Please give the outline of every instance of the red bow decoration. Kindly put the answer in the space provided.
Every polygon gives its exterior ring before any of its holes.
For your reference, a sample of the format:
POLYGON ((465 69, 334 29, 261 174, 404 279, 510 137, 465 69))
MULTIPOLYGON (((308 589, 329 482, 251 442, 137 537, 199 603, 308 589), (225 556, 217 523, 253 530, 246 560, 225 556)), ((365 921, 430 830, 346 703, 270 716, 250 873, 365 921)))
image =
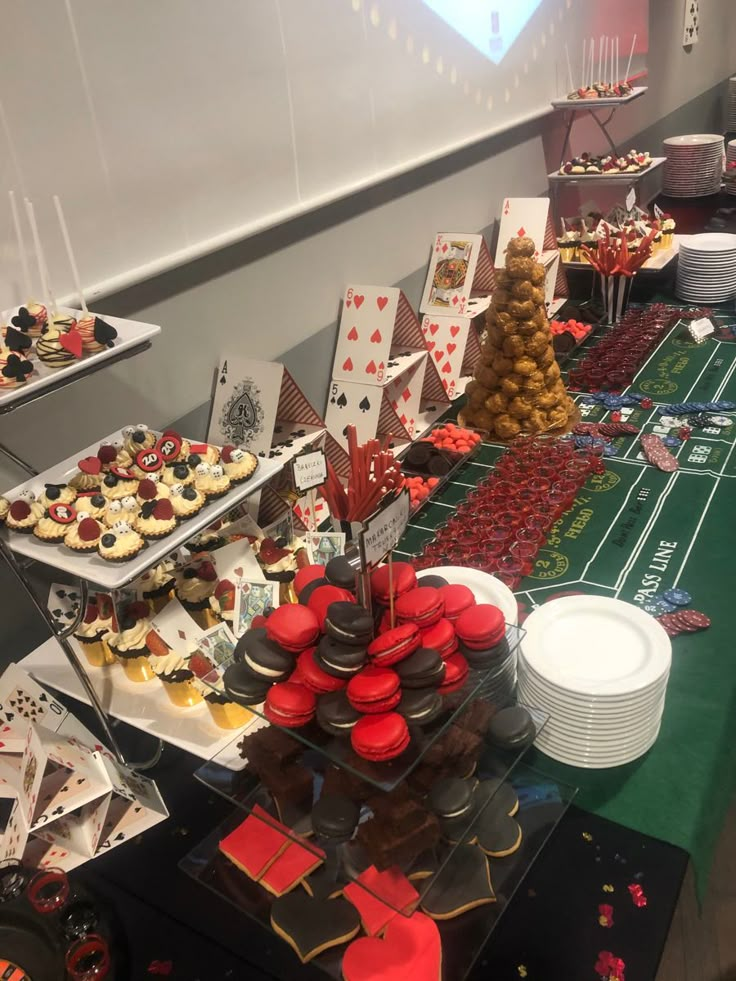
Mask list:
POLYGON ((165 961, 153 960, 148 967, 148 973, 157 975, 166 976, 171 974, 173 967, 173 962, 170 960, 165 961))
POLYGON ((625 964, 623 959, 615 957, 610 951, 600 951, 597 960, 594 971, 607 981, 625 981, 624 973, 625 969, 625 964))
POLYGON ((642 888, 639 884, 633 883, 628 886, 628 891, 630 892, 634 905, 640 908, 647 906, 647 898, 642 888))
POLYGON ((613 906, 606 904, 602 904, 598 906, 599 920, 599 925, 609 928, 614 925, 613 916, 613 906))

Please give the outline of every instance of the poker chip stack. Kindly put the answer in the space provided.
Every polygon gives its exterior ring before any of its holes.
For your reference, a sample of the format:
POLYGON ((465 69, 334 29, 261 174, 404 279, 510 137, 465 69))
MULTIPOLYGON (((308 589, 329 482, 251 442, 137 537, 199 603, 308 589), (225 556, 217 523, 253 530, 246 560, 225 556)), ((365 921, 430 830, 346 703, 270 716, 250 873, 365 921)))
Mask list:
POLYGON ((700 611, 691 609, 692 597, 686 590, 674 587, 659 594, 655 595, 650 602, 644 605, 644 610, 654 616, 670 637, 674 637, 686 633, 694 633, 708 628, 711 624, 711 619, 705 614, 700 611))

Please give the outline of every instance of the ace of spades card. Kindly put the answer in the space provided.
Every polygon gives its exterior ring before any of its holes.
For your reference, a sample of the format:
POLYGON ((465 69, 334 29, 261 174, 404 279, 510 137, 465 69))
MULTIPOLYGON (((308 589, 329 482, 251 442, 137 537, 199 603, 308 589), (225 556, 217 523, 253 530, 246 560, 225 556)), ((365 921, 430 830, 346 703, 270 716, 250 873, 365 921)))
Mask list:
POLYGON ((491 291, 494 287, 493 266, 487 244, 481 234, 440 233, 435 236, 428 274, 420 306, 421 313, 444 313, 449 315, 462 316, 466 314, 471 291, 491 291))
POLYGON ((699 0, 685 0, 684 7, 683 42, 683 46, 688 46, 697 43, 699 39, 699 20, 700 16, 699 7, 699 0))

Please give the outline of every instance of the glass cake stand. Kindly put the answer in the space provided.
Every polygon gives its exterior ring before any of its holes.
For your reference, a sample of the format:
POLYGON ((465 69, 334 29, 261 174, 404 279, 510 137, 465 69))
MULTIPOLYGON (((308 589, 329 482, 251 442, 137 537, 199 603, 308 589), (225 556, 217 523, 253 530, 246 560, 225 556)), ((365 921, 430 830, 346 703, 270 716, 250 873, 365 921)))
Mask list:
MULTIPOLYGON (((515 817, 523 831, 520 848, 506 858, 488 858, 490 880, 496 901, 475 908, 454 918, 437 922, 442 942, 443 977, 459 981, 466 978, 517 889, 574 798, 577 789, 551 778, 518 761, 505 776, 518 795, 519 809, 515 817)), ((270 908, 273 898, 265 889, 247 877, 218 850, 219 841, 242 822, 244 812, 238 808, 231 817, 217 827, 181 861, 179 867, 198 882, 271 931, 270 908)), ((342 957, 346 948, 344 944, 327 951, 309 962, 312 978, 318 972, 340 981, 342 957)), ((479 764, 477 774, 480 779, 494 778, 494 763, 483 758, 479 764)), ((451 874, 454 858, 450 854, 444 872, 451 874)), ((294 953, 294 976, 298 976, 300 962, 294 953)), ((412 883, 418 891, 422 883, 416 880, 412 883)))
MULTIPOLYGON (((471 669, 462 688, 444 698, 444 710, 435 723, 422 728, 409 725, 410 741, 408 748, 396 758, 385 762, 373 762, 357 756, 352 750, 349 738, 343 739, 329 736, 313 721, 302 728, 283 728, 282 730, 302 742, 307 750, 312 750, 380 790, 391 791, 404 781, 427 756, 430 750, 445 733, 472 699, 482 694, 490 697, 496 685, 504 687, 501 672, 515 672, 516 653, 525 631, 518 626, 506 624, 506 637, 509 647, 509 655, 504 658, 501 668, 494 666, 484 671, 471 669)), ((221 691, 221 677, 231 660, 219 665, 217 679, 212 678, 211 687, 221 691)), ((225 758, 231 760, 238 755, 227 749, 222 755, 222 759, 214 758, 213 763, 224 762, 225 758)), ((261 718, 266 718, 261 705, 247 707, 261 718)))

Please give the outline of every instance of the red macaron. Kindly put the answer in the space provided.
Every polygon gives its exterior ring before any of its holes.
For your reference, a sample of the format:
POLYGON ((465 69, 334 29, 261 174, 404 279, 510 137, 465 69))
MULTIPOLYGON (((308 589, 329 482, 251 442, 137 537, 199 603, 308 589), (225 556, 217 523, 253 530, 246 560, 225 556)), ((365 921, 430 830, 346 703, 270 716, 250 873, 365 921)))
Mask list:
POLYGON ((390 599, 390 584, 392 585, 394 598, 402 595, 415 587, 417 583, 415 570, 409 563, 399 562, 393 562, 390 567, 388 564, 375 569, 371 575, 371 590, 373 597, 383 604, 388 604, 390 599))
POLYGON ((442 618, 433 625, 421 631, 421 646, 436 650, 444 660, 458 649, 458 641, 454 627, 449 619, 442 618))
POLYGON ((424 587, 420 586, 399 597, 394 604, 396 614, 401 622, 412 622, 422 629, 430 626, 437 622, 443 615, 444 609, 444 603, 439 590, 432 587, 424 587))
POLYGON ((265 628, 268 639, 276 643, 286 650, 294 653, 299 652, 315 643, 320 633, 320 622, 314 612, 306 607, 295 604, 288 604, 277 608, 271 613, 266 621, 265 628))
POLYGON ((420 632, 416 624, 407 623, 385 631, 368 644, 367 652, 374 665, 385 667, 398 662, 409 655, 420 646, 420 632))
POLYGON ((318 586, 310 595, 307 604, 307 609, 314 613, 318 620, 319 630, 323 632, 328 607, 334 602, 344 602, 357 603, 354 595, 342 588, 327 584, 322 586, 318 586))
POLYGON ((471 589, 465 585, 457 583, 458 584, 449 584, 439 588, 439 592, 443 599, 445 605, 444 612, 444 616, 451 621, 455 621, 463 611, 477 604, 475 596, 471 589))
POLYGON ((360 712, 367 714, 385 713, 396 707, 401 699, 400 681, 399 676, 389 668, 368 666, 350 679, 347 686, 347 697, 353 707, 360 712))
POLYGON ((446 695, 456 691, 463 687, 467 678, 469 671, 468 661, 458 652, 451 655, 445 661, 445 673, 442 685, 438 688, 439 694, 446 695))
POLYGON ((303 651, 297 659, 296 671, 298 680, 292 674, 291 679, 297 680, 311 691, 318 695, 325 694, 342 689, 347 685, 347 679, 333 677, 321 669, 314 658, 316 648, 312 647, 303 651))
POLYGON ((460 615, 455 623, 456 636, 471 650, 485 650, 492 647, 501 641, 505 635, 506 627, 502 611, 497 607, 491 604, 478 604, 467 609, 460 615))
POLYGON ((316 708, 316 699, 314 693, 302 685, 291 682, 284 682, 273 685, 267 692, 264 709, 264 714, 269 721, 277 725, 290 728, 296 728, 307 724, 313 718, 316 708))
POLYGON ((294 578, 293 587, 297 598, 306 586, 315 579, 324 578, 325 567, 321 565, 313 564, 297 570, 294 578))
POLYGON ((404 718, 394 711, 380 714, 364 716, 353 727, 350 734, 352 747, 357 754, 368 760, 381 761, 392 759, 398 756, 408 748, 410 741, 408 726, 404 718))

